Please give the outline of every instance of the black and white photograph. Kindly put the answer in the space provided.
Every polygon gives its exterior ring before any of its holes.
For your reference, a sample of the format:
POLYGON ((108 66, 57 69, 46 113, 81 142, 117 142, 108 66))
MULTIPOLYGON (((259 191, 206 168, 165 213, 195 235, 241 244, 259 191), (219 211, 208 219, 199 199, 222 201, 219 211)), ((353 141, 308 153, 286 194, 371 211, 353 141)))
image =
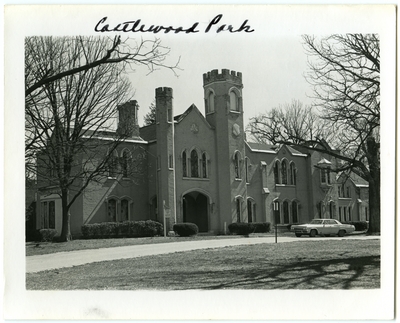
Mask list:
POLYGON ((37 5, 9 6, 5 6, 5 76, 4 161, 5 169, 4 264, 5 282, 4 306, 6 319, 244 320, 381 320, 394 318, 395 294, 395 207, 396 7, 392 5, 37 5))

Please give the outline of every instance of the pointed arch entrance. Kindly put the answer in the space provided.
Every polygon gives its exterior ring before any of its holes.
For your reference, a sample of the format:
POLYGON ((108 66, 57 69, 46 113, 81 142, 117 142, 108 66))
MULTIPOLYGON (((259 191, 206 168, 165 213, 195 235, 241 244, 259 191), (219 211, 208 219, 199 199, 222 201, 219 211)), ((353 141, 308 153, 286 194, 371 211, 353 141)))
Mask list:
POLYGON ((209 197, 205 194, 199 191, 191 191, 184 194, 182 198, 183 218, 183 222, 187 222, 194 223, 198 226, 199 232, 209 232, 209 197))

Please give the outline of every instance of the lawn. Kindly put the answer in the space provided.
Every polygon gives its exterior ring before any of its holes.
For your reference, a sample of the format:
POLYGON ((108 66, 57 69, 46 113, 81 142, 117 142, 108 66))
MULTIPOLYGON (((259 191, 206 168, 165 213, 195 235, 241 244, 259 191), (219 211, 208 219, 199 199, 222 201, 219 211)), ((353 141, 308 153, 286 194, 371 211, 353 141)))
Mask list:
POLYGON ((30 290, 186 290, 193 289, 208 290, 231 289, 371 289, 380 287, 380 240, 327 240, 320 241, 311 240, 285 243, 248 245, 194 251, 96 263, 36 273, 27 274, 26 287, 30 290))
MULTIPOLYGON (((156 237, 134 238, 103 239, 74 240, 67 242, 26 242, 26 256, 40 255, 61 252, 80 250, 105 248, 134 245, 161 243, 178 242, 196 240, 223 239, 241 238, 243 237, 239 235, 204 236, 198 235, 191 237, 156 237)), ((273 236, 272 232, 265 234, 253 234, 249 236, 273 236)), ((280 233, 280 237, 284 235, 293 237, 294 233, 286 232, 284 233, 280 233)))

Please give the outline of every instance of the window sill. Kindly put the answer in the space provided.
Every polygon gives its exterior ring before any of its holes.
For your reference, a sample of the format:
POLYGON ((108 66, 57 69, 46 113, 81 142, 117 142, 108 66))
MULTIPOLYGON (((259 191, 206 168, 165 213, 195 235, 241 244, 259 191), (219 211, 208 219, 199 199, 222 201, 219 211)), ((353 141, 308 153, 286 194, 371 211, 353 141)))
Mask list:
POLYGON ((209 181, 209 178, 192 177, 191 177, 183 177, 183 180, 192 180, 205 181, 209 181))
POLYGON ((276 187, 290 187, 295 188, 296 186, 297 185, 289 184, 275 184, 276 187))
POLYGON ((235 181, 240 182, 242 182, 242 179, 240 178, 235 178, 235 181))

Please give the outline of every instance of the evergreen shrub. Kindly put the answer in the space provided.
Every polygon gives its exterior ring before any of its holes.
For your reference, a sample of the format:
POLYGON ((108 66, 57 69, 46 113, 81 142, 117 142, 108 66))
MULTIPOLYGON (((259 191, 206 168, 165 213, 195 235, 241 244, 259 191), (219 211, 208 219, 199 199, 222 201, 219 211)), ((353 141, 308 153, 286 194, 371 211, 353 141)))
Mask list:
POLYGON ((271 226, 269 222, 261 222, 247 223, 239 222, 241 223, 235 222, 237 223, 232 223, 228 225, 228 230, 229 228, 230 233, 240 235, 247 235, 253 233, 266 233, 270 231, 271 226))
POLYGON ((53 229, 42 229, 38 230, 38 236, 37 240, 43 242, 49 242, 53 241, 54 238, 57 234, 58 233, 57 230, 53 229))
POLYGON ((366 221, 348 221, 346 222, 342 222, 343 224, 347 224, 354 225, 355 227, 355 231, 364 231, 368 230, 368 222, 366 221))
POLYGON ((135 221, 113 222, 108 222, 89 224, 82 225, 81 229, 82 237, 85 239, 102 239, 106 238, 133 237, 151 237, 159 235, 162 235, 163 229, 163 225, 158 222, 150 220, 145 221, 135 221))
POLYGON ((198 227, 196 224, 192 223, 177 223, 173 225, 173 231, 177 234, 182 237, 185 237, 197 235, 198 231, 198 227))

